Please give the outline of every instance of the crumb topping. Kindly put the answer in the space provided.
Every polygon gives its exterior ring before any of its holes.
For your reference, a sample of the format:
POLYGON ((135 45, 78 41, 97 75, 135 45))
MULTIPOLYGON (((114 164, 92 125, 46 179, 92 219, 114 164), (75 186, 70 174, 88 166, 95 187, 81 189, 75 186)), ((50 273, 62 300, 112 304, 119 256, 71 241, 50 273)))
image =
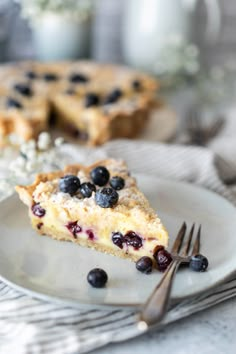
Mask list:
MULTIPOLYGON (((104 165, 109 171, 111 176, 121 176, 125 181, 125 185, 123 189, 117 191, 119 195, 119 199, 114 208, 118 213, 127 213, 127 208, 131 214, 135 215, 138 219, 143 212, 148 213, 151 219, 156 220, 158 224, 160 221, 144 196, 137 188, 135 177, 130 176, 130 174, 125 163, 121 160, 108 159, 104 165)), ((78 191, 73 197, 68 193, 64 193, 59 190, 59 177, 53 180, 39 183, 35 189, 33 196, 34 202, 45 202, 50 201, 53 203, 64 206, 65 208, 72 209, 79 205, 92 209, 99 208, 95 201, 95 192, 92 192, 91 198, 83 198, 78 191)), ((82 183, 87 182, 91 182, 90 174, 90 170, 81 168, 77 173, 77 175, 82 183)), ((101 189, 97 186, 97 190, 101 189)))

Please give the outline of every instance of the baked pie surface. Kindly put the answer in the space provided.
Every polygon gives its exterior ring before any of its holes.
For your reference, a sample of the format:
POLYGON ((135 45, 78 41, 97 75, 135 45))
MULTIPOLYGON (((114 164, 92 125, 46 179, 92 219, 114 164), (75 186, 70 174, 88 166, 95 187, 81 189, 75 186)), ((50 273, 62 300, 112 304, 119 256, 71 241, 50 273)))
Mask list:
POLYGON ((2 66, 0 70, 0 134, 3 141, 9 134, 14 133, 26 140, 37 137, 40 132, 48 129, 49 119, 52 113, 63 130, 72 131, 79 139, 84 140, 90 145, 99 145, 113 138, 122 137, 130 138, 135 137, 142 131, 148 119, 150 111, 157 102, 155 97, 158 83, 148 75, 121 66, 102 64, 86 61, 76 62, 45 63, 33 62, 23 62, 18 64, 2 66))
POLYGON ((122 160, 107 159, 96 163, 88 167, 80 165, 71 165, 66 167, 64 171, 59 171, 46 174, 39 174, 32 185, 26 186, 16 186, 20 199, 29 207, 29 215, 33 227, 40 235, 47 235, 58 240, 71 241, 80 245, 93 248, 106 253, 136 261, 143 256, 148 256, 152 257, 156 246, 161 245, 166 247, 168 243, 168 234, 154 210, 150 207, 149 202, 137 186, 135 178, 131 177, 126 165, 122 160), (96 185, 89 198, 82 196, 79 188, 73 195, 61 191, 61 181, 65 182, 65 176, 76 176, 80 181, 80 187, 85 183, 93 183, 92 172, 101 166, 109 171, 109 180, 102 186, 96 185), (112 182, 118 178, 124 182, 120 189, 115 190, 118 200, 112 205, 101 206, 98 199, 101 195, 101 190, 105 189, 114 190, 111 186, 112 182))

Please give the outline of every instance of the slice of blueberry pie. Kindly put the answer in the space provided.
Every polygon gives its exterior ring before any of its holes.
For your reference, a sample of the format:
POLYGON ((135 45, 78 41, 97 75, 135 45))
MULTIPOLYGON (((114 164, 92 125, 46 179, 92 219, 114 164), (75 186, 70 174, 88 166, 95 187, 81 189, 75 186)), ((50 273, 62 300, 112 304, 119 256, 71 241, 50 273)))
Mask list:
POLYGON ((166 247, 168 243, 168 234, 158 217, 143 194, 138 188, 135 179, 130 174, 125 163, 121 160, 107 159, 96 163, 91 166, 73 165, 67 166, 64 171, 54 172, 46 174, 39 174, 33 184, 28 186, 17 186, 16 189, 21 199, 29 208, 29 215, 34 229, 40 234, 49 236, 55 239, 75 242, 82 246, 91 247, 100 251, 136 261, 143 256, 152 256, 157 245, 166 247))

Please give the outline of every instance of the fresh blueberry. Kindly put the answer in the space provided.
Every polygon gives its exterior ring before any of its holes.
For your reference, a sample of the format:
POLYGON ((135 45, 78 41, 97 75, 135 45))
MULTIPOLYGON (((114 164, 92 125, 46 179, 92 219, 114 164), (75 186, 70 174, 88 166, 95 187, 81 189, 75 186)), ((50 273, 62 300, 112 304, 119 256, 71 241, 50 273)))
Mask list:
POLYGON ((21 103, 17 100, 13 98, 9 97, 8 97, 6 102, 6 106, 9 108, 13 108, 22 109, 23 107, 22 103, 21 103))
POLYGON ((92 193, 96 191, 96 189, 95 185, 89 182, 85 182, 81 184, 79 190, 82 195, 85 198, 87 198, 91 197, 92 193))
POLYGON ((134 80, 132 83, 132 88, 137 91, 141 89, 141 82, 138 80, 134 80))
POLYGON ((88 283, 93 287, 97 288, 101 288, 104 287, 107 282, 108 278, 107 274, 103 269, 99 268, 94 268, 88 273, 87 278, 88 283))
POLYGON ((25 73, 25 75, 28 79, 33 80, 37 78, 37 74, 33 71, 29 71, 25 73))
POLYGON ((172 257, 170 253, 166 250, 164 248, 160 248, 158 252, 157 250, 154 254, 154 257, 156 261, 158 270, 162 272, 164 272, 172 261, 172 257))
POLYGON ((46 212, 45 209, 42 208, 39 203, 34 203, 36 204, 33 204, 31 208, 32 212, 35 216, 40 217, 40 218, 44 216, 46 212))
POLYGON ((112 235, 112 241, 115 245, 121 249, 123 249, 124 237, 122 234, 123 233, 117 232, 113 232, 112 235))
POLYGON ((31 88, 28 84, 22 83, 18 83, 14 85, 14 89, 19 93, 24 96, 25 96, 29 97, 33 95, 33 92, 31 88))
POLYGON ((110 174, 106 167, 102 166, 97 166, 91 171, 90 175, 93 182, 95 184, 99 186, 103 186, 107 184, 109 180, 110 176, 110 174))
POLYGON ((208 266, 208 259, 204 256, 200 254, 198 254, 191 257, 189 265, 192 270, 199 272, 205 272, 207 270, 208 266))
POLYGON ((53 73, 45 73, 43 76, 43 78, 44 80, 49 82, 56 81, 59 79, 58 75, 57 75, 53 73))
POLYGON ((151 258, 147 256, 142 256, 136 263, 136 269, 143 273, 148 274, 152 272, 153 262, 151 258))
POLYGON ((95 197, 96 204, 103 208, 110 208, 117 204, 119 197, 118 193, 113 189, 109 187, 105 187, 100 190, 96 192, 95 197))
POLYGON ((126 244, 134 247, 134 249, 138 250, 141 246, 142 248, 143 241, 142 243, 142 238, 133 231, 129 231, 125 234, 124 239, 126 244))
POLYGON ((120 190, 124 188, 125 182, 123 178, 118 176, 115 176, 111 178, 109 184, 110 182, 111 187, 115 189, 116 190, 120 190))
POLYGON ((122 96, 122 92, 121 90, 117 88, 118 89, 114 89, 111 93, 110 92, 107 96, 104 101, 104 104, 109 104, 117 102, 120 97, 122 96))
POLYGON ((89 81, 89 78, 85 75, 81 73, 72 73, 69 77, 69 81, 73 83, 85 83, 89 81))
POLYGON ((71 232, 75 239, 76 237, 77 239, 77 234, 83 231, 82 230, 82 229, 80 225, 79 226, 77 221, 73 221, 75 222, 68 222, 67 226, 66 224, 67 229, 71 232))
POLYGON ((100 100, 99 96, 97 94, 93 93, 87 93, 85 97, 85 101, 84 103, 85 107, 97 106, 99 104, 100 100))
POLYGON ((74 175, 67 175, 61 178, 60 179, 59 184, 59 188, 61 192, 68 193, 72 196, 77 192, 80 186, 80 181, 78 177, 74 175))

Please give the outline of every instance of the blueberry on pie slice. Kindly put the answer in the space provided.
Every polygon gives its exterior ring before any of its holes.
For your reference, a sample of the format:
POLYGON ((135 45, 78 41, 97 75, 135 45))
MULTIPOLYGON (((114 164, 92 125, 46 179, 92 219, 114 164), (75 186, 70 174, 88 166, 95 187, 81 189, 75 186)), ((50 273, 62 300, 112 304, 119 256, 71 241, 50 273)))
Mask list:
POLYGON ((130 174, 125 163, 121 160, 108 159, 97 162, 89 167, 78 165, 67 166, 65 170, 50 173, 37 175, 35 182, 28 186, 17 186, 16 188, 21 200, 29 207, 29 214, 33 228, 40 234, 49 236, 55 239, 69 241, 107 253, 136 261, 145 256, 152 257, 156 246, 168 246, 168 234, 158 217, 143 194, 138 188, 135 179, 130 174))

